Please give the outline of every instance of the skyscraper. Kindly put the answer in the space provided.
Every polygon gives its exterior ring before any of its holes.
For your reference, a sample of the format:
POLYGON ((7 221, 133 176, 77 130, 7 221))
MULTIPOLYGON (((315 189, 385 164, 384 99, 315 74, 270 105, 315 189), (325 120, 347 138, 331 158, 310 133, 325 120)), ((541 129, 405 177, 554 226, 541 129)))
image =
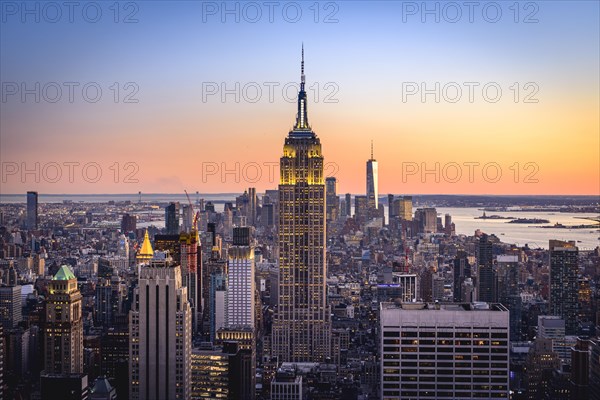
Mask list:
POLYGON ((334 177, 326 177, 326 221, 334 221, 338 218, 339 201, 336 190, 337 188, 337 179, 334 177))
POLYGON ((169 259, 154 259, 141 265, 138 286, 134 292, 134 299, 130 313, 130 340, 129 355, 130 383, 130 399, 188 399, 190 395, 191 345, 191 313, 186 287, 182 285, 181 266, 172 263, 169 259))
POLYGON ((137 223, 137 216, 135 215, 131 215, 127 213, 125 213, 122 218, 121 225, 121 232, 124 233, 134 232, 136 231, 137 223))
POLYGON ((415 213, 415 217, 419 222, 419 228, 422 233, 437 233, 437 209, 429 207, 427 208, 421 208, 417 209, 415 213))
POLYGON ((468 261, 467 254, 464 250, 458 251, 454 260, 453 261, 454 268, 453 271, 453 302, 463 302, 463 296, 462 289, 463 283, 466 278, 470 278, 471 274, 471 268, 468 261))
POLYGON ((256 226, 257 208, 257 203, 258 201, 256 193, 256 188, 252 187, 248 189, 248 224, 252 226, 256 226))
POLYGON ((578 249, 573 241, 567 242, 556 240, 549 240, 550 260, 550 314, 558 316, 565 320, 565 330, 567 335, 572 335, 576 333, 577 327, 578 299, 578 249))
POLYGON ((395 207, 394 196, 393 194, 388 194, 388 224, 391 223, 392 219, 397 216, 397 208, 395 207))
POLYGON ((493 269, 493 251, 492 253, 493 244, 489 241, 488 236, 484 234, 479 240, 477 260, 478 262, 478 267, 477 271, 478 275, 478 300, 482 302, 494 302, 496 297, 495 273, 493 269))
POLYGON ((518 285, 518 256, 514 255, 498 255, 496 259, 497 263, 497 299, 509 309, 510 313, 510 335, 511 341, 516 341, 520 340, 521 323, 522 313, 522 302, 518 285))
POLYGON ((37 229, 38 225, 38 193, 34 191, 28 191, 27 194, 27 210, 26 225, 27 229, 37 229))
POLYGON ((366 162, 366 190, 367 200, 369 212, 371 212, 378 209, 378 165, 377 161, 373 158, 373 143, 371 140, 371 155, 370 159, 366 162))
POLYGON ((279 361, 322 361, 330 356, 330 337, 331 333, 330 312, 326 302, 326 272, 325 255, 326 249, 324 164, 320 141, 309 125, 307 110, 307 98, 305 89, 304 54, 302 49, 301 81, 298 99, 298 111, 295 125, 286 138, 280 164, 279 207, 279 302, 272 330, 273 342, 273 355, 279 357, 279 361))
POLYGON ((22 288, 20 285, 13 285, 9 286, 0 286, 0 325, 4 327, 7 330, 14 328, 22 321, 22 300, 21 296, 22 288))
POLYGON ((346 193, 345 196, 346 215, 347 217, 351 217, 352 215, 352 210, 351 195, 350 193, 346 193))
POLYGON ((179 256, 180 260, 183 286, 187 287, 188 300, 190 305, 192 316, 192 331, 194 335, 199 332, 201 315, 201 298, 202 276, 201 270, 202 266, 202 255, 200 238, 196 227, 192 224, 191 231, 181 233, 179 237, 179 256))
POLYGON ((398 208, 398 215, 399 215, 401 219, 408 221, 412 221, 413 217, 412 206, 412 196, 403 196, 403 197, 400 201, 398 208))
POLYGON ((82 308, 82 296, 77 286, 77 279, 68 266, 62 265, 49 284, 49 294, 46 305, 46 321, 44 329, 45 355, 44 372, 49 375, 54 374, 64 375, 79 374, 83 372, 83 331, 82 308))
POLYGON ((167 234, 180 234, 179 223, 180 204, 177 202, 171 202, 165 209, 165 226, 167 234))
POLYGON ((254 329, 255 305, 254 250, 250 242, 250 227, 237 227, 233 229, 233 246, 228 250, 227 287, 227 302, 226 327, 231 328, 245 327, 254 329))

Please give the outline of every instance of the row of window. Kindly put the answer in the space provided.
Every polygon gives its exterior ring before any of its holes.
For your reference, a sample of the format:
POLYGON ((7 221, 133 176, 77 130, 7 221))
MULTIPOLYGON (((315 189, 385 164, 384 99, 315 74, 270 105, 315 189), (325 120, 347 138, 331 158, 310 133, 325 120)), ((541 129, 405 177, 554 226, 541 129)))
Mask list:
POLYGON ((391 331, 389 330, 384 330, 383 337, 400 337, 415 338, 419 337, 432 338, 454 338, 452 337, 461 338, 488 338, 497 339, 508 338, 508 332, 480 332, 482 331, 472 332, 434 331, 402 331, 401 333, 399 329, 391 331))

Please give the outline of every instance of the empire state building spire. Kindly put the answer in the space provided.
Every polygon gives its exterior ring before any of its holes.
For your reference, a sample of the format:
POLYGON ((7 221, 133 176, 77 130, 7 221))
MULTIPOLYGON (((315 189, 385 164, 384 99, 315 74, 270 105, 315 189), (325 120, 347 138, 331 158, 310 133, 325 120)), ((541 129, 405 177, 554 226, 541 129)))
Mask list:
POLYGON ((310 130, 310 127, 308 123, 307 108, 307 98, 305 90, 305 85, 304 62, 304 49, 302 44, 301 70, 301 77, 300 90, 298 96, 298 107, 297 118, 294 130, 310 130))

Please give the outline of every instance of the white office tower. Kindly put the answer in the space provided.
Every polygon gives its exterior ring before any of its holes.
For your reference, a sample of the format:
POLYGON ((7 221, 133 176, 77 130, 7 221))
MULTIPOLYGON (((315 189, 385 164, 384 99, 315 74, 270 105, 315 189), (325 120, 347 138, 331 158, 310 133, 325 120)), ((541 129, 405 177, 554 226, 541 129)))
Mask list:
POLYGON ((138 286, 135 290, 129 324, 130 328, 129 364, 130 368, 130 399, 190 399, 190 387, 192 323, 191 312, 187 294, 187 288, 183 286, 180 265, 174 265, 169 258, 160 260, 155 258, 141 264, 138 286))
POLYGON ((254 250, 250 243, 250 228, 246 227, 237 227, 233 229, 233 246, 231 246, 228 253, 227 292, 226 318, 225 325, 228 328, 242 328, 242 327, 254 329, 255 323, 255 285, 254 272, 255 268, 254 257, 254 250))
POLYGON ((381 399, 436 399, 509 398, 509 312, 503 305, 483 303, 467 304, 411 303, 381 303, 380 323, 381 333, 380 345, 381 363, 381 399))

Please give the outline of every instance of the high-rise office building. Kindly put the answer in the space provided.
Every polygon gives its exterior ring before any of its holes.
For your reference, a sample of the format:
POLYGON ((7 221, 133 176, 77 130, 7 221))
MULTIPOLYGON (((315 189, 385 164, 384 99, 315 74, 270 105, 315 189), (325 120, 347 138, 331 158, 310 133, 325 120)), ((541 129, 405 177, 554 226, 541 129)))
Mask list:
POLYGON ((191 399, 195 400, 206 399, 226 399, 230 398, 229 363, 229 355, 221 350, 208 346, 205 348, 192 349, 191 374, 192 378, 191 389, 191 399))
POLYGON ((123 215, 121 222, 121 232, 124 233, 135 232, 137 227, 137 216, 126 213, 126 214, 123 215))
POLYGON ((356 220, 360 223, 364 223, 368 220, 369 216, 368 200, 367 196, 358 195, 354 197, 355 204, 354 211, 354 216, 356 220))
POLYGON ((549 240, 550 260, 550 314, 559 316, 565 320, 565 330, 567 335, 572 335, 576 333, 577 329, 578 299, 578 249, 573 241, 567 242, 556 240, 549 240))
POLYGON ((372 210, 377 210, 379 205, 378 202, 378 162, 374 159, 373 152, 373 143, 371 140, 371 155, 370 159, 366 162, 366 192, 368 207, 369 211, 372 212, 372 210))
POLYGON ((26 225, 27 229, 37 229, 39 220, 38 219, 38 193, 34 191, 28 191, 27 194, 27 208, 26 225))
POLYGON ((15 285, 11 286, 0 286, 0 325, 6 330, 14 328, 22 321, 22 300, 21 296, 22 288, 20 285, 15 285))
POLYGON ((388 224, 390 224, 393 218, 397 216, 398 216, 398 210, 396 206, 395 208, 395 202, 394 195, 392 194, 388 194, 388 224))
POLYGON ((130 345, 129 349, 130 387, 130 399, 188 399, 190 395, 191 345, 191 310, 189 305, 186 287, 182 285, 181 268, 168 259, 154 259, 141 265, 138 286, 134 291, 134 299, 130 313, 130 345))
POLYGON ((530 400, 545 399, 545 389, 549 386, 549 382, 553 370, 559 369, 561 364, 559 356, 552 348, 552 340, 547 338, 537 337, 533 345, 530 349, 526 360, 525 367, 527 379, 527 390, 526 399, 530 400))
POLYGON ((581 338, 578 338, 576 345, 571 348, 571 369, 570 384, 571 398, 572 400, 585 399, 589 399, 589 387, 590 365, 590 340, 581 338))
POLYGON ((302 50, 301 83, 298 98, 298 110, 296 124, 285 140, 283 155, 280 160, 279 209, 279 302, 272 328, 273 354, 281 361, 323 361, 330 356, 330 341, 331 332, 330 311, 326 301, 326 241, 324 165, 320 141, 309 125, 307 110, 307 97, 305 89, 304 56, 302 50))
POLYGON ((339 199, 337 195, 337 179, 334 177, 326 177, 326 221, 334 221, 338 218, 339 203, 339 199))
POLYGON ((453 302, 463 302, 463 295, 462 290, 465 279, 471 277, 471 268, 465 251, 462 250, 458 251, 453 263, 454 264, 453 273, 453 302))
POLYGON ((434 208, 418 208, 415 213, 415 217, 419 222, 419 228, 420 232, 427 233, 437 233, 437 210, 434 208))
POLYGON ((509 398, 509 342, 508 338, 509 322, 508 310, 500 304, 468 304, 380 303, 380 324, 381 332, 380 341, 381 367, 380 389, 381 399, 509 398))
POLYGON ((498 301, 506 306, 510 312, 510 333, 511 341, 517 341, 521 340, 522 301, 518 285, 518 256, 514 255, 498 255, 496 259, 497 263, 497 295, 498 301))
POLYGON ((403 196, 400 200, 399 198, 398 214, 400 218, 406 221, 412 221, 413 217, 412 206, 412 196, 403 196))
POLYGON ((190 233, 193 228, 194 212, 193 208, 188 204, 184 204, 181 208, 182 209, 181 214, 182 218, 182 222, 181 231, 186 233, 190 233))
POLYGON ((257 210, 257 203, 258 201, 256 193, 256 188, 252 187, 248 189, 248 212, 247 217, 248 224, 252 226, 256 226, 257 210))
POLYGON ((129 391, 129 328, 127 324, 119 325, 114 327, 110 327, 105 330, 101 338, 101 374, 108 378, 117 391, 118 398, 127 398, 129 391))
POLYGON ((192 331, 195 335, 200 329, 200 322, 202 313, 201 306, 201 298, 202 276, 201 270, 202 266, 202 255, 200 238, 196 228, 192 227, 190 231, 181 233, 179 237, 179 248, 181 269, 183 286, 187 287, 187 291, 192 317, 192 331))
POLYGON ((351 199, 352 197, 350 193, 346 193, 345 196, 346 217, 351 217, 352 215, 352 204, 351 199))
POLYGON ((77 286, 77 279, 68 266, 62 265, 49 284, 49 293, 46 305, 46 319, 44 329, 45 354, 44 373, 48 375, 62 375, 81 374, 83 370, 83 330, 82 307, 82 296, 77 286))
POLYGON ((557 316, 543 315, 538 315, 538 337, 552 339, 552 349, 556 352, 563 363, 570 364, 571 354, 571 347, 576 344, 576 336, 569 336, 565 334, 565 320, 557 316))
POLYGON ((228 252, 227 283, 227 298, 226 327, 231 328, 236 328, 245 327, 254 329, 255 323, 255 306, 254 249, 251 245, 250 232, 250 227, 237 227, 233 229, 233 244, 228 252))
POLYGON ((173 202, 168 205, 170 206, 165 207, 165 228, 167 234, 180 234, 180 206, 179 202, 173 202))
POLYGON ((485 234, 479 239, 477 257, 478 269, 477 267, 478 300, 482 302, 494 302, 496 298, 496 275, 493 266, 493 244, 485 234))

